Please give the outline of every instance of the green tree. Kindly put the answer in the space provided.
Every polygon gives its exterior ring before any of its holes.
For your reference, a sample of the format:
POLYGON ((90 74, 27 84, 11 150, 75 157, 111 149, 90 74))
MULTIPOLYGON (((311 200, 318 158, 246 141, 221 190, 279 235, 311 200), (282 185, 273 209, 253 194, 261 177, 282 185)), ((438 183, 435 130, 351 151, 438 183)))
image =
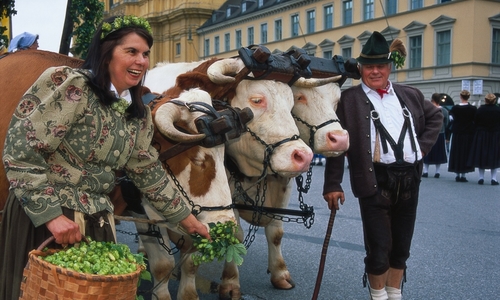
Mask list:
MULTIPOLYGON (((0 0, 0 19, 14 15, 18 12, 14 9, 14 0, 0 0)), ((8 45, 8 37, 5 32, 6 32, 7 28, 4 26, 0 26, 0 45, 4 45, 6 48, 8 45)))

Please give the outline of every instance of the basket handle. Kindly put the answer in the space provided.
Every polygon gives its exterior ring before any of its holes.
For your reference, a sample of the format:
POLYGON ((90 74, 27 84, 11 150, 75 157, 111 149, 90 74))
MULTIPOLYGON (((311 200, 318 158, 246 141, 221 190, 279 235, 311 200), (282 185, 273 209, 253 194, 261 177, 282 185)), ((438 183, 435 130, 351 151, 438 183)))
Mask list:
MULTIPOLYGON (((53 236, 51 236, 45 240, 37 249, 37 250, 41 251, 42 250, 48 245, 55 240, 55 237, 53 236)), ((82 239, 84 242, 89 243, 88 239, 82 234, 82 239)))

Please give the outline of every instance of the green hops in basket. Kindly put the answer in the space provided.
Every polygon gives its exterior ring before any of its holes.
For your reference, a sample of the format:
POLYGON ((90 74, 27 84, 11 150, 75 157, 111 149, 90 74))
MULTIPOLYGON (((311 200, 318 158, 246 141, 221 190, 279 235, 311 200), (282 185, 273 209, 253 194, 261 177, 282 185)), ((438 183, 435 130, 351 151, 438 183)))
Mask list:
POLYGON ((199 265, 202 263, 211 262, 216 259, 221 262, 224 258, 228 262, 234 261, 237 265, 241 265, 243 261, 242 255, 247 254, 247 248, 233 235, 237 232, 237 227, 235 223, 231 221, 223 223, 219 222, 215 223, 209 223, 210 228, 209 233, 211 237, 211 241, 198 235, 192 235, 193 242, 198 252, 192 254, 192 257, 194 265, 199 265))
MULTIPOLYGON (((78 246, 65 249, 46 256, 40 256, 38 257, 52 264, 83 273, 102 275, 115 275, 132 273, 137 270, 137 264, 142 270, 146 270, 146 265, 142 254, 132 254, 129 247, 125 244, 116 244, 112 242, 100 242, 94 241, 87 237, 88 243, 83 242, 78 246)), ((140 278, 147 279, 147 275, 143 278, 142 273, 140 278)))

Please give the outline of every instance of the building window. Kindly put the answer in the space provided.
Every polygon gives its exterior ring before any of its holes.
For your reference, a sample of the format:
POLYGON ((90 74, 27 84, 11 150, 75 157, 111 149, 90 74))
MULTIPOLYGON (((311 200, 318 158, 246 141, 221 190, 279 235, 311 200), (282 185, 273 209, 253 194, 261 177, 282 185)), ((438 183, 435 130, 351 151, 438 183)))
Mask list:
POLYGON ((226 33, 224 37, 225 41, 225 49, 226 53, 228 51, 230 51, 230 33, 226 33))
POLYGON ((214 54, 218 54, 220 51, 220 40, 219 36, 215 36, 217 37, 214 37, 214 54))
POLYGON ((275 40, 277 41, 282 40, 282 20, 275 20, 274 25, 275 23, 275 40))
POLYGON ((248 45, 253 45, 254 43, 254 27, 249 27, 247 31, 248 37, 248 45))
POLYGON ((329 5, 324 7, 324 29, 328 29, 333 28, 333 5, 329 5))
POLYGON ((310 10, 312 11, 307 11, 307 33, 314 33, 315 31, 315 10, 310 10))
POLYGON ((413 36, 409 38, 409 69, 421 68, 422 64, 422 37, 423 36, 419 35, 417 36, 413 36))
POLYGON ((331 50, 329 51, 324 51, 323 54, 323 58, 327 59, 331 59, 332 57, 332 52, 331 50))
POLYGON ((342 48, 342 57, 345 59, 351 58, 352 56, 352 51, 351 47, 345 47, 347 48, 342 48))
POLYGON ((176 43, 175 46, 175 55, 178 56, 181 54, 181 45, 180 43, 176 43))
POLYGON ((397 13, 397 0, 386 0, 386 4, 385 11, 387 15, 393 15, 397 13))
POLYGON ((291 36, 294 37, 298 36, 299 34, 299 15, 297 14, 295 14, 291 16, 291 36))
POLYGON ((363 0, 364 6, 364 20, 369 20, 374 18, 374 0, 363 0))
POLYGON ((236 30, 235 35, 236 33, 235 48, 238 49, 242 47, 242 35, 241 30, 236 30))
POLYGON ((242 5, 242 6, 241 10, 242 8, 242 12, 246 12, 247 6, 247 2, 243 2, 242 5))
POLYGON ((258 0, 258 7, 262 7, 264 4, 264 0, 258 0))
POLYGON ((492 63, 499 64, 500 64, 500 29, 496 28, 493 29, 492 44, 492 63))
POLYGON ((418 9, 423 7, 423 0, 410 0, 410 8, 411 10, 418 9))
POLYGON ((343 25, 347 25, 352 24, 352 16, 353 4, 352 0, 345 0, 347 1, 343 1, 343 25))
POLYGON ((268 35, 267 23, 263 23, 265 24, 261 24, 261 44, 263 44, 267 43, 267 33, 268 35))
POLYGON ((439 66, 449 65, 451 60, 451 33, 450 29, 445 31, 437 32, 436 35, 436 65, 439 66))
POLYGON ((205 57, 210 55, 210 39, 205 39, 204 48, 204 55, 205 57))

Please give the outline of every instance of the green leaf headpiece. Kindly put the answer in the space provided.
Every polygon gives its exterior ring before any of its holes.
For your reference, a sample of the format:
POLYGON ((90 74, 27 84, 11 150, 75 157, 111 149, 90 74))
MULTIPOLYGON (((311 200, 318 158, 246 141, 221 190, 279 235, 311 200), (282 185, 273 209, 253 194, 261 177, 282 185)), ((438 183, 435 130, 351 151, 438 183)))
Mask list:
POLYGON ((113 22, 109 23, 107 22, 103 22, 102 27, 101 40, 105 39, 111 33, 122 28, 131 27, 139 27, 145 29, 148 33, 152 35, 152 31, 151 27, 149 23, 146 19, 140 17, 127 15, 115 18, 113 22))

